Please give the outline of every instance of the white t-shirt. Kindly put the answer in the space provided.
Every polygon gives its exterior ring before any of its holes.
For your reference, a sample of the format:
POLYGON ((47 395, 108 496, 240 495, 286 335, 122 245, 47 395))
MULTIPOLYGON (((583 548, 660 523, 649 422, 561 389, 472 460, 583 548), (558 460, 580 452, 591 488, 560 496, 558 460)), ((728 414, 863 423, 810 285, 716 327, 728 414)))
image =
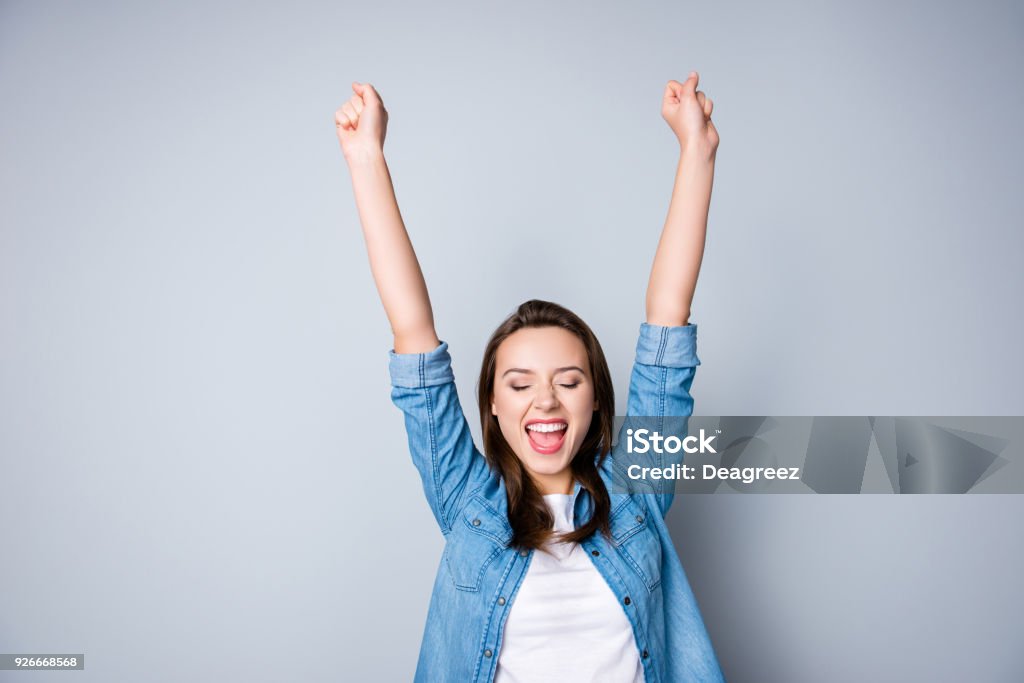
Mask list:
MULTIPOLYGON (((536 550, 507 617, 494 683, 590 683, 596 681, 611 683, 644 683, 643 669, 630 623, 612 591, 579 544, 554 543, 547 546, 551 553, 536 550)), ((568 494, 551 494, 543 496, 554 517, 554 529, 559 532, 573 530, 573 496, 568 494)))

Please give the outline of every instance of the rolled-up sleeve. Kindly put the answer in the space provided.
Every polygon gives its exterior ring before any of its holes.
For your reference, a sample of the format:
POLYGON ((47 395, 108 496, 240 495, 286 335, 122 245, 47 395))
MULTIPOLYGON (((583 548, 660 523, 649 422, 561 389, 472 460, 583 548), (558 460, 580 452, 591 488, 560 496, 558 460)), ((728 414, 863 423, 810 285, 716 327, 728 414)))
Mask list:
POLYGON ((696 368, 701 363, 696 353, 697 325, 675 326, 653 325, 645 322, 641 324, 630 382, 627 415, 634 416, 688 416, 692 414, 693 401, 690 391, 696 368))
POLYGON ((451 364, 451 358, 446 341, 440 341, 440 345, 431 351, 420 353, 396 353, 393 348, 389 350, 389 370, 392 386, 407 388, 420 388, 442 384, 454 381, 454 376, 451 364))
MULTIPOLYGON (((631 373, 627 406, 627 417, 654 418, 642 421, 643 426, 653 427, 664 433, 686 432, 689 417, 693 412, 694 402, 690 392, 696 369, 701 364, 696 351, 697 325, 663 326, 643 322, 640 326, 635 359, 631 373)), ((661 492, 655 496, 661 515, 666 514, 674 498, 673 487, 666 483, 661 492)), ((683 461, 683 452, 680 448, 676 454, 664 453, 656 456, 657 466, 666 467, 683 461)))
POLYGON ((474 444, 468 423, 459 400, 447 341, 442 341, 433 351, 420 353, 396 353, 393 348, 388 351, 392 402, 403 411, 410 455, 420 475, 427 501, 443 533, 448 534, 454 514, 459 508, 464 493, 486 477, 489 470, 483 455, 474 444))
POLYGON ((636 362, 644 364, 679 368, 694 367, 701 365, 696 353, 697 325, 673 326, 654 325, 645 322, 641 324, 636 349, 636 362))

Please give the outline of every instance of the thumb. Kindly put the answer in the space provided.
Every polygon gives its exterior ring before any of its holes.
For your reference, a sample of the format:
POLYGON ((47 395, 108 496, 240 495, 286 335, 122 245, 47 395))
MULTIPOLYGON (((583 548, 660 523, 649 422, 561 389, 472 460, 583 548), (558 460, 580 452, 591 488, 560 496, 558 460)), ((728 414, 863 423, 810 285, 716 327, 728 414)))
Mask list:
POLYGON ((353 82, 352 87, 355 92, 366 100, 379 100, 379 97, 372 85, 368 83, 363 83, 353 82))
POLYGON ((695 71, 691 71, 687 79, 683 82, 682 87, 683 93, 687 94, 692 97, 696 96, 695 92, 699 81, 699 74, 695 71))

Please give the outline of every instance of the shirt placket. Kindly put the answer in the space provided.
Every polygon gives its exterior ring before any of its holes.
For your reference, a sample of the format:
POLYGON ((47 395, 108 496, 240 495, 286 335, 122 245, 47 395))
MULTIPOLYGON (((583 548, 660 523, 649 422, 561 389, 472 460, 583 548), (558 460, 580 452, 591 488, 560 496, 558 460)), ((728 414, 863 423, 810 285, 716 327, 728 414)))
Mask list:
POLYGON ((503 631, 503 627, 516 594, 528 569, 532 556, 532 551, 524 549, 519 550, 511 549, 512 555, 502 576, 492 600, 486 627, 481 639, 482 645, 478 660, 476 681, 484 681, 488 683, 494 680, 503 631))
MULTIPOLYGON (((596 533, 581 543, 589 558, 617 598, 631 626, 644 671, 645 683, 656 683, 660 680, 656 673, 646 632, 641 626, 641 621, 638 614, 639 605, 632 597, 625 582, 619 573, 619 569, 613 560, 614 551, 609 542, 599 533, 596 533)), ((575 512, 576 499, 579 495, 581 488, 580 483, 575 484, 573 503, 575 512)), ((580 515, 574 514, 574 525, 578 529, 580 515)))

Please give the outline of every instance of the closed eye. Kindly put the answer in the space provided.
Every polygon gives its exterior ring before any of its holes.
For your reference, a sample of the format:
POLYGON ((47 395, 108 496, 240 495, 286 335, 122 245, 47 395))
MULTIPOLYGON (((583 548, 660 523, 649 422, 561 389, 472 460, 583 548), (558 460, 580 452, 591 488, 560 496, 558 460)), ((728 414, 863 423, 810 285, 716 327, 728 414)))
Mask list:
MULTIPOLYGON (((570 389, 574 389, 579 386, 579 382, 568 384, 560 384, 560 386, 570 389)), ((512 386, 511 388, 515 391, 521 391, 527 389, 530 385, 524 386, 512 386)))

